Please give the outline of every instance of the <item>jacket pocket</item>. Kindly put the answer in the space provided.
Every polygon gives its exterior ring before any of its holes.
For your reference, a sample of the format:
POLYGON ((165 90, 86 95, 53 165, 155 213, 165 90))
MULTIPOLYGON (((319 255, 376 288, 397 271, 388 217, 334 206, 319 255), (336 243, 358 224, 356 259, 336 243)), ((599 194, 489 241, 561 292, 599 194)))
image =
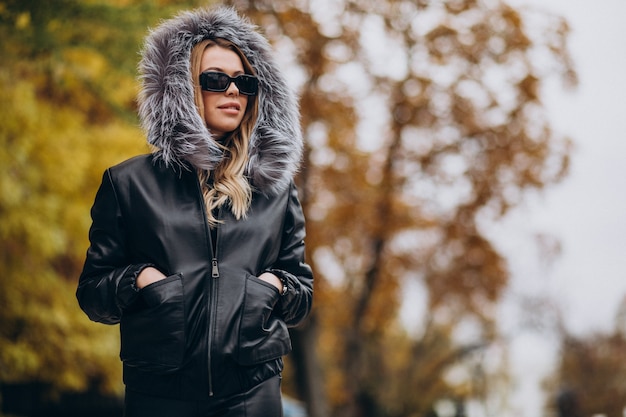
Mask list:
POLYGON ((182 274, 176 274, 147 286, 140 290, 139 294, 143 302, 143 306, 123 316, 120 323, 121 339, 121 351, 120 356, 125 365, 138 368, 155 373, 167 373, 176 371, 182 366, 185 350, 185 319, 182 274))
POLYGON ((236 358, 241 365, 248 366, 257 364, 278 358, 291 352, 291 341, 287 327, 283 320, 274 313, 274 307, 279 297, 279 291, 270 284, 260 280, 256 277, 247 274, 245 282, 245 287, 239 332, 239 340, 236 358))

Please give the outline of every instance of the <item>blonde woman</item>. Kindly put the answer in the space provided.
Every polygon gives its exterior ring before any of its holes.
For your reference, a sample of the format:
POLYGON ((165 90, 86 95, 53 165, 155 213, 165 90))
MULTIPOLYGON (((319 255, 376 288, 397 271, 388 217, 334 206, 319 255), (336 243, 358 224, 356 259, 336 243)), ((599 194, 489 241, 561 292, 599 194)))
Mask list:
POLYGON ((92 320, 107 324, 120 324, 121 352, 126 388, 125 417, 194 416, 282 416, 280 381, 283 366, 282 357, 292 349, 287 328, 303 321, 311 310, 314 278, 304 258, 305 223, 293 179, 301 157, 302 144, 296 100, 273 59, 269 45, 252 24, 230 8, 187 11, 163 23, 147 36, 140 65, 142 84, 139 113, 154 153, 133 158, 107 170, 93 204, 89 247, 76 294, 81 307, 92 320))

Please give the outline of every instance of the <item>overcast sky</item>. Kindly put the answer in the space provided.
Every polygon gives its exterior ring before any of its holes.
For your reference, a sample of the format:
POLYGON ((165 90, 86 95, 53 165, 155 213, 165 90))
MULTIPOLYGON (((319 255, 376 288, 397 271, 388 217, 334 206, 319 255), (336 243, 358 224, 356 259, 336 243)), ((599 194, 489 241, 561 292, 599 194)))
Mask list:
POLYGON ((544 96, 550 120, 555 130, 571 137, 575 144, 571 172, 565 181, 540 195, 530 197, 526 204, 514 212, 498 230, 496 240, 509 257, 513 278, 507 307, 503 309, 503 326, 515 339, 513 346, 514 367, 519 386, 514 398, 515 411, 510 415, 518 417, 540 417, 542 401, 540 381, 555 363, 554 339, 547 334, 518 331, 519 318, 526 313, 517 303, 522 296, 549 296, 554 299, 563 315, 568 330, 578 335, 587 335, 597 331, 609 331, 613 329, 618 306, 626 295, 626 26, 626 0, 600 0, 593 2, 578 0, 509 0, 513 6, 529 5, 554 12, 565 17, 571 26, 570 47, 580 80, 580 86, 573 92, 565 91, 559 83, 551 83, 544 96), (550 265, 542 264, 534 238, 537 233, 545 233, 559 238, 562 245, 561 255, 550 265))

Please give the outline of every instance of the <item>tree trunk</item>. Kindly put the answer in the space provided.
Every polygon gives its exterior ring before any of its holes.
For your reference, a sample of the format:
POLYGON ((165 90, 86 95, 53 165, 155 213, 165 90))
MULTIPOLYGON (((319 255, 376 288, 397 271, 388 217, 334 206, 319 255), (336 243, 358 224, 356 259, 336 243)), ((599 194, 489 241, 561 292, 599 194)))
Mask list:
POLYGON ((291 354, 295 370, 295 381, 299 396, 306 404, 308 417, 329 417, 329 410, 327 398, 325 390, 324 378, 320 363, 316 349, 318 330, 317 318, 314 311, 305 324, 298 328, 291 330, 291 334, 293 349, 291 354))

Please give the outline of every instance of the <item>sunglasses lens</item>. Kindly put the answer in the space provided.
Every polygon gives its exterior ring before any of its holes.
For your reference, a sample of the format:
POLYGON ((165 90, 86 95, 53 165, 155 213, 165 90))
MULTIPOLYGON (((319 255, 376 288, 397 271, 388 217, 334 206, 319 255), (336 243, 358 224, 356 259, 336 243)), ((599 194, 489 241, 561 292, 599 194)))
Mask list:
POLYGON ((237 87, 242 94, 249 95, 256 95, 258 88, 258 82, 256 78, 252 76, 246 75, 240 75, 235 78, 235 83, 237 87))
POLYGON ((200 84, 202 89, 206 91, 221 92, 226 91, 230 85, 231 82, 234 82, 240 92, 245 95, 256 95, 258 90, 258 81, 256 77, 249 75, 240 75, 234 78, 232 78, 225 73, 208 71, 210 72, 205 72, 200 75, 200 84))
POLYGON ((201 85, 203 89, 210 91, 225 91, 230 83, 229 77, 225 74, 220 73, 216 72, 206 72, 201 75, 201 85))

